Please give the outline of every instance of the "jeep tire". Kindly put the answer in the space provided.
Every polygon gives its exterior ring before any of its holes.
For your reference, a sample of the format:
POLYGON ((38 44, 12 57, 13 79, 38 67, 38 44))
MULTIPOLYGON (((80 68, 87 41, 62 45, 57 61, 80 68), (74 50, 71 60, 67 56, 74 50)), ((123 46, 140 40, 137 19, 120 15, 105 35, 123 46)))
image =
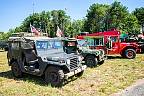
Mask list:
POLYGON ((98 63, 98 61, 96 57, 92 55, 88 55, 85 59, 85 62, 88 67, 95 67, 98 63))
POLYGON ((124 57, 128 59, 132 59, 136 57, 136 51, 133 49, 127 49, 126 51, 125 49, 124 57))
POLYGON ((18 78, 22 77, 23 74, 20 68, 20 67, 16 61, 14 61, 11 65, 11 69, 14 76, 18 78))
POLYGON ((104 60, 101 61, 97 63, 100 64, 100 65, 104 63, 104 60))
POLYGON ((76 77, 81 77, 83 75, 84 71, 82 71, 78 73, 77 72, 76 77))
POLYGON ((63 85, 64 78, 64 74, 63 70, 59 67, 54 66, 50 66, 46 69, 45 74, 45 81, 46 83, 51 85, 53 87, 59 87, 63 85))

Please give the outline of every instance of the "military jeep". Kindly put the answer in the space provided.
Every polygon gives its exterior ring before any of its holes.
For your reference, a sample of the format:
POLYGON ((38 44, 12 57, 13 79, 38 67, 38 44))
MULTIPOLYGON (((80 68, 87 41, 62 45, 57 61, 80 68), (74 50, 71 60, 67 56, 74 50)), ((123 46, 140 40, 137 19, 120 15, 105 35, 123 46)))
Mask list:
POLYGON ((46 83, 51 84, 51 86, 62 86, 64 81, 70 77, 75 76, 79 77, 80 76, 82 75, 86 67, 86 66, 81 65, 81 57, 75 54, 66 54, 63 50, 63 44, 61 39, 57 38, 39 37, 10 37, 8 41, 8 46, 9 46, 7 55, 9 66, 11 66, 11 68, 12 72, 15 77, 22 77, 24 72, 25 73, 26 73, 38 76, 44 76, 44 79, 46 83))
POLYGON ((84 57, 83 60, 88 67, 94 67, 98 64, 103 64, 106 57, 104 50, 100 49, 95 49, 97 50, 93 49, 95 50, 89 48, 89 44, 88 44, 87 40, 83 40, 77 39, 77 40, 73 38, 69 38, 65 40, 64 43, 64 44, 66 48, 65 47, 65 52, 69 54, 72 53, 76 53, 76 54, 78 53, 84 57))

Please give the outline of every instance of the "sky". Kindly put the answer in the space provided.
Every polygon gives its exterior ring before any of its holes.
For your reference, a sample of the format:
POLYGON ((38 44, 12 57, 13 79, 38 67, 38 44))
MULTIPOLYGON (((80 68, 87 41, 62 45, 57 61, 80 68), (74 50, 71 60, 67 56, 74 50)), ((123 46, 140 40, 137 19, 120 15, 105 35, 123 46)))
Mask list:
MULTIPOLYGON (((34 10, 34 12, 40 12, 45 10, 46 11, 57 10, 61 9, 66 11, 67 15, 68 15, 73 19, 75 20, 84 18, 86 16, 87 12, 87 11, 90 6, 91 5, 95 3, 106 4, 110 4, 114 2, 114 0, 0 0, 0 32, 7 32, 9 29, 14 28, 21 25, 22 21, 31 14, 33 13, 33 8, 34 10)), ((119 1, 125 6, 128 7, 129 12, 132 12, 135 8, 144 7, 144 0, 116 0, 119 1)))

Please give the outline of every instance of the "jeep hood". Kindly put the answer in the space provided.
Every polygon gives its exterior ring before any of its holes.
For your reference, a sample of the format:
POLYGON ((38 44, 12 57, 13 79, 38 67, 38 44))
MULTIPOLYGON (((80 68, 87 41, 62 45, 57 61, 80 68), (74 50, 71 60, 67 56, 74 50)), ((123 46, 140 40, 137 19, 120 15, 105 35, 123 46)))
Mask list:
POLYGON ((84 53, 93 53, 100 54, 101 50, 93 49, 95 50, 83 47, 81 47, 80 50, 84 53))
POLYGON ((45 59, 54 61, 65 60, 69 58, 72 58, 78 56, 73 53, 71 54, 67 54, 63 51, 57 50, 58 51, 54 50, 49 51, 45 50, 43 51, 39 51, 37 52, 39 57, 41 57, 43 61, 45 59))
POLYGON ((69 58, 72 58, 77 55, 71 54, 66 54, 65 52, 61 52, 61 53, 50 54, 44 57, 47 57, 48 60, 55 60, 53 61, 65 60, 69 58))

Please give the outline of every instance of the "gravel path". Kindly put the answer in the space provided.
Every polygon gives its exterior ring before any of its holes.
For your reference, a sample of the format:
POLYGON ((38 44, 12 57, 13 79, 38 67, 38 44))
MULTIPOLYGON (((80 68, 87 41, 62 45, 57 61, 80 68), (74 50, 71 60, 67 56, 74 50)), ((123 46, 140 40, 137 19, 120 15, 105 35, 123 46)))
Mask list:
POLYGON ((110 96, 144 96, 144 79, 140 79, 142 80, 139 80, 131 86, 122 91, 118 93, 113 94, 110 96))

